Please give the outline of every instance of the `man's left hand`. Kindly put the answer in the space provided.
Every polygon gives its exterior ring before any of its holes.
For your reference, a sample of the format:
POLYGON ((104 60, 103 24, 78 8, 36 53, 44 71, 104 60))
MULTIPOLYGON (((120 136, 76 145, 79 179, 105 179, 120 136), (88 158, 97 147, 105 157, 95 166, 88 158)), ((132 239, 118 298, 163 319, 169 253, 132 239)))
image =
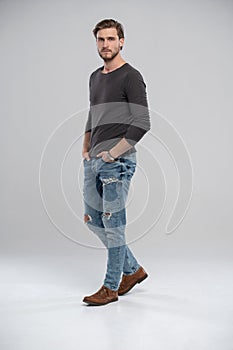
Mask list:
POLYGON ((103 161, 108 162, 114 162, 114 160, 111 160, 109 156, 109 152, 107 151, 104 151, 100 152, 97 156, 98 158, 102 158, 103 161))

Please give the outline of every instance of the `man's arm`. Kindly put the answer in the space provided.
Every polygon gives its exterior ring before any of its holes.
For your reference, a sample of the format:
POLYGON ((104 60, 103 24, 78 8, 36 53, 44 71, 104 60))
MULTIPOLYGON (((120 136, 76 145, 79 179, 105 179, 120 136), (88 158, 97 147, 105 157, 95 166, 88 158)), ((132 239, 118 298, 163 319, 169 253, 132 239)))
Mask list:
POLYGON ((85 132, 83 143, 82 153, 82 157, 87 160, 89 161, 90 159, 89 153, 90 141, 91 132, 90 131, 86 131, 88 132, 85 132))
POLYGON ((134 145, 150 130, 150 118, 147 98, 146 85, 141 74, 137 70, 129 73, 126 81, 125 88, 126 93, 130 112, 133 119, 127 130, 126 134, 124 136, 128 143, 134 145))
POLYGON ((121 155, 126 152, 133 147, 133 146, 128 143, 128 141, 124 138, 122 138, 109 152, 112 157, 115 158, 119 157, 121 155))
POLYGON ((129 144, 125 138, 122 138, 111 150, 107 151, 103 151, 96 156, 98 157, 102 157, 102 159, 106 162, 110 162, 115 161, 110 159, 109 154, 112 158, 116 158, 127 151, 133 147, 133 146, 129 144))

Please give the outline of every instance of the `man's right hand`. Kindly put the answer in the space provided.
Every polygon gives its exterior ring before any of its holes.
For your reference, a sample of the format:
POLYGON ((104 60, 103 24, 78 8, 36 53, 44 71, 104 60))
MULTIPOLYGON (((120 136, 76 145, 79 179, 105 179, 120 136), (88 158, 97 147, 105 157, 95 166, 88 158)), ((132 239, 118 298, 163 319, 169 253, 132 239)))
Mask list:
POLYGON ((82 157, 88 161, 90 160, 89 152, 85 151, 82 152, 82 157))

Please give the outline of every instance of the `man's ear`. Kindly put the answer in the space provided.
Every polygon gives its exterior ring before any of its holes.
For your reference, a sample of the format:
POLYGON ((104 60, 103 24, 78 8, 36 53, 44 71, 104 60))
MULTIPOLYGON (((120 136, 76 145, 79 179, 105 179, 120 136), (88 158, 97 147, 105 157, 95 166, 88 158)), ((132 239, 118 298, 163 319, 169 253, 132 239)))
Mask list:
POLYGON ((124 42, 124 38, 122 38, 118 41, 120 41, 120 49, 122 50, 124 42))

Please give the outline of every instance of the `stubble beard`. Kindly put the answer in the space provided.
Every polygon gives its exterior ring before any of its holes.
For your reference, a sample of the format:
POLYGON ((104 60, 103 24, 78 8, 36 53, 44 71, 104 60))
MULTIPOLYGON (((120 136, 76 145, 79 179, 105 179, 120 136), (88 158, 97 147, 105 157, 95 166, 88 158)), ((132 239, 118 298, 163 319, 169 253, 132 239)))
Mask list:
POLYGON ((101 52, 99 52, 100 57, 105 61, 103 62, 110 62, 111 61, 119 54, 120 50, 119 48, 116 52, 111 55, 111 57, 109 57, 103 56, 101 52))

